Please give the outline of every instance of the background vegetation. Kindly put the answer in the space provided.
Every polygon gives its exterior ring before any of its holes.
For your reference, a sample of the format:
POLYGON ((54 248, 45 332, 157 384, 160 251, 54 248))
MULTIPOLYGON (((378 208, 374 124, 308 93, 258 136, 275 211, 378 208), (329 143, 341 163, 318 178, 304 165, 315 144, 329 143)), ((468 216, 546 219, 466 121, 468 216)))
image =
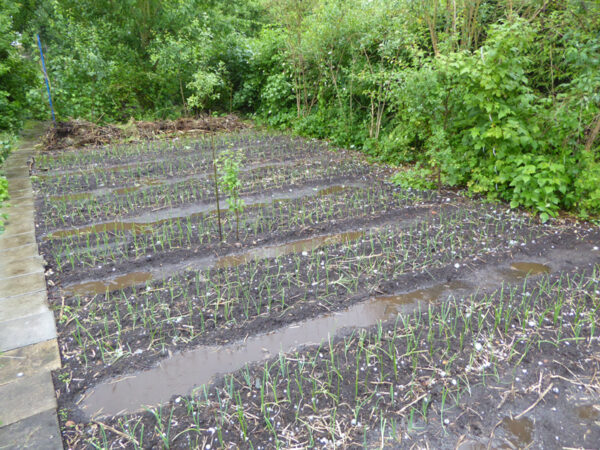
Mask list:
POLYGON ((16 130, 23 115, 47 116, 47 102, 41 81, 34 36, 39 32, 44 43, 57 112, 60 118, 79 117, 101 122, 172 117, 206 111, 240 111, 274 127, 291 128, 300 133, 330 139, 339 145, 360 148, 375 158, 394 163, 416 163, 413 169, 397 175, 396 182, 431 188, 437 183, 469 187, 470 191, 538 211, 544 221, 561 209, 572 210, 585 217, 600 214, 600 4, 593 0, 231 0, 227 2, 208 0, 51 0, 0 1, 0 128, 16 130))

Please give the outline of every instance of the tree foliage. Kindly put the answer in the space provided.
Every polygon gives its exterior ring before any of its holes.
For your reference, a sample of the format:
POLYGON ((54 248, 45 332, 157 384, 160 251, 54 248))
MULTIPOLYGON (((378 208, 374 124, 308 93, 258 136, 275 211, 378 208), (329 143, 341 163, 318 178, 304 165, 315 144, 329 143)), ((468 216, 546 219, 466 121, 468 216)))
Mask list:
POLYGON ((0 16, 0 94, 1 128, 14 127, 22 110, 38 115, 45 101, 39 75, 35 71, 34 34, 40 33, 47 49, 48 67, 59 117, 82 117, 98 121, 191 114, 203 111, 242 111, 271 126, 294 129, 299 133, 333 140, 337 144, 359 148, 374 157, 393 163, 418 163, 418 169, 399 176, 403 183, 424 176, 421 187, 441 183, 468 187, 471 192, 532 209, 546 219, 563 209, 575 210, 584 216, 600 214, 599 160, 600 132, 600 3, 590 0, 245 0, 222 2, 214 0, 41 0, 23 0, 18 4, 4 1, 0 16))

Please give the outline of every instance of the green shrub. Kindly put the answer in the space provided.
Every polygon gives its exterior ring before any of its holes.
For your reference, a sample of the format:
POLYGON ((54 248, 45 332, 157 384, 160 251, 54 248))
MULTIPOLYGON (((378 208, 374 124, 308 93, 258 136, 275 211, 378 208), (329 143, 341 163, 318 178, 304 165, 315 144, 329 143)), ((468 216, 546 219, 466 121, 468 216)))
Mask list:
MULTIPOLYGON (((15 142, 15 137, 7 133, 0 133, 0 167, 8 156, 15 142)), ((8 187, 8 183, 6 178, 0 175, 0 208, 7 206, 7 201, 9 200, 8 187)), ((6 218, 6 214, 2 213, 0 216, 0 233, 4 228, 4 221, 6 218)))
POLYGON ((432 171, 430 168, 422 167, 418 164, 405 170, 402 170, 393 175, 390 179, 391 182, 404 188, 429 189, 433 189, 435 185, 431 179, 432 175, 432 171))

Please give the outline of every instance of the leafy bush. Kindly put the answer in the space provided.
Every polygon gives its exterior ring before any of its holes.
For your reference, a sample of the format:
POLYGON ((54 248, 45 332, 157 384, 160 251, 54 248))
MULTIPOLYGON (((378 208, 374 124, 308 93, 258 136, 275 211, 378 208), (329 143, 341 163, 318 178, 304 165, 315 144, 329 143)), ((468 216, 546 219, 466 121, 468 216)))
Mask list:
MULTIPOLYGON (((15 137, 7 133, 0 133, 0 167, 8 156, 15 142, 15 137)), ((0 208, 7 206, 7 201, 9 200, 8 187, 8 183, 6 178, 0 175, 0 208)), ((6 218, 6 214, 2 213, 0 216, 0 233, 4 228, 4 221, 6 218)))
POLYGON ((561 208, 578 211, 583 217, 600 214, 598 178, 600 107, 600 3, 575 0, 512 3, 493 0, 454 2, 446 9, 436 0, 413 1, 405 0, 232 0, 228 2, 189 0, 170 2, 163 0, 47 0, 0 1, 0 127, 17 127, 23 108, 40 115, 45 100, 39 77, 29 74, 38 55, 33 36, 40 31, 47 49, 47 63, 59 116, 79 116, 95 120, 127 120, 131 117, 162 117, 206 109, 221 111, 236 108, 275 128, 291 128, 301 134, 328 139, 338 145, 360 148, 374 158, 396 164, 419 163, 418 167, 399 177, 399 182, 420 184, 427 174, 434 179, 538 212, 545 221, 561 208))
POLYGON ((590 152, 586 152, 581 155, 579 167, 574 177, 574 187, 573 198, 580 214, 585 218, 592 216, 600 216, 600 162, 594 160, 594 155, 590 152))
POLYGON ((418 164, 413 167, 406 170, 402 170, 393 175, 390 180, 393 183, 405 188, 428 189, 432 189, 436 185, 431 181, 432 173, 432 169, 421 167, 418 164))

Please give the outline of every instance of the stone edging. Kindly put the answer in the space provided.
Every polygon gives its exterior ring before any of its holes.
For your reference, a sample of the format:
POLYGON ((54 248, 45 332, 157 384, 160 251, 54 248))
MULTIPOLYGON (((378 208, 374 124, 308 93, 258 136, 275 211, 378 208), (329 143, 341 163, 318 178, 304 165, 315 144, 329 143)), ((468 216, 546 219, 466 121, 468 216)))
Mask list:
POLYGON ((8 214, 4 231, 0 236, 0 449, 10 448, 63 449, 62 440, 58 425, 56 400, 51 372, 61 366, 57 343, 54 316, 48 307, 43 259, 39 255, 35 236, 33 191, 29 175, 28 160, 35 152, 33 145, 40 133, 40 129, 28 131, 18 148, 9 156, 4 166, 9 188, 10 205, 1 211, 8 214))

